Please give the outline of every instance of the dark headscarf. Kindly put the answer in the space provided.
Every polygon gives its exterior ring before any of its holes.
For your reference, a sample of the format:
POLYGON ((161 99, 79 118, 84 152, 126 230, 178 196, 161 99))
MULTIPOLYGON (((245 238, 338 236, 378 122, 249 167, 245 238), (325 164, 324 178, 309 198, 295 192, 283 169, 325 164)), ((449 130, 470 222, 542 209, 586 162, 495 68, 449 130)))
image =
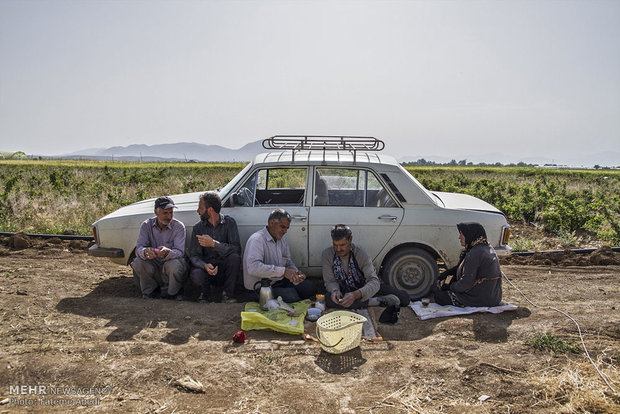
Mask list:
POLYGON ((473 246, 480 244, 484 245, 488 245, 487 237, 484 228, 480 223, 474 222, 469 222, 465 223, 458 223, 457 228, 459 232, 463 234, 465 238, 465 252, 469 251, 473 246))

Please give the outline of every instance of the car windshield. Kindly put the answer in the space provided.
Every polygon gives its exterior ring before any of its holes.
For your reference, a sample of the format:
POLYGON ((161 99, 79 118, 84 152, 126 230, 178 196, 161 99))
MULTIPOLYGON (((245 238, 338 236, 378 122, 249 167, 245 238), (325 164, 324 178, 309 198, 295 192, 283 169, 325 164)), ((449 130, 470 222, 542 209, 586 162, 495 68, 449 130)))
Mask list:
POLYGON ((222 199, 224 199, 236 184, 246 173, 251 167, 253 163, 250 163, 244 167, 242 171, 241 171, 221 189, 218 189, 219 194, 222 199))

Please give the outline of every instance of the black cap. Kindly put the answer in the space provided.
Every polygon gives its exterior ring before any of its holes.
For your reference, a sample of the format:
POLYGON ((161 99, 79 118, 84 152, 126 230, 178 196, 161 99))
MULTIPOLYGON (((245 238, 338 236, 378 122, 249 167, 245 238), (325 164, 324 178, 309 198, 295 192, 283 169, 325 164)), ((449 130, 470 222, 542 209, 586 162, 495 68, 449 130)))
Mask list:
POLYGON ((177 208, 173 201, 170 197, 166 196, 162 196, 162 197, 157 198, 155 202, 155 208, 169 209, 170 208, 177 208))

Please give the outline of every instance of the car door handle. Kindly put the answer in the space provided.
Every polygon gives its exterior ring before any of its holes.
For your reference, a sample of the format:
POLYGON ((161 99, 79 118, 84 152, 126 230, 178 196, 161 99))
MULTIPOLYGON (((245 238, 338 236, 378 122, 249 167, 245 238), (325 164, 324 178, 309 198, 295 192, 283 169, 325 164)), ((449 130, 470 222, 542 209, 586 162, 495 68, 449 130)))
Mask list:
POLYGON ((397 216, 389 215, 381 215, 383 216, 379 216, 378 219, 385 220, 390 219, 388 220, 395 221, 399 218, 397 216))
POLYGON ((296 220, 300 220, 304 222, 307 220, 307 216, 297 215, 292 215, 291 218, 296 220))

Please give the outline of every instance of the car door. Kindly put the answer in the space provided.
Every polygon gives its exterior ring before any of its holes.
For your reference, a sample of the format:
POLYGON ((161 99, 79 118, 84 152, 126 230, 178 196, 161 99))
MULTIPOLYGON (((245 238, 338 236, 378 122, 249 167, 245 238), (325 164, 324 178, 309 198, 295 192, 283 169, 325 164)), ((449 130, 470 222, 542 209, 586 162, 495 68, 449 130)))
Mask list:
POLYGON ((309 228, 309 261, 314 273, 321 272, 315 268, 321 266, 321 252, 332 243, 330 232, 334 224, 345 224, 351 227, 353 234, 353 242, 363 248, 374 260, 396 231, 403 217, 403 208, 398 205, 388 188, 372 170, 361 168, 338 168, 316 167, 314 171, 313 201, 310 209, 309 228))
POLYGON ((298 268, 308 268, 308 234, 307 230, 308 208, 306 204, 307 168, 257 168, 235 192, 229 207, 223 212, 230 215, 236 220, 243 249, 250 235, 267 225, 268 216, 276 208, 281 208, 287 211, 292 217, 289 229, 285 237, 288 241, 292 258, 298 268))

